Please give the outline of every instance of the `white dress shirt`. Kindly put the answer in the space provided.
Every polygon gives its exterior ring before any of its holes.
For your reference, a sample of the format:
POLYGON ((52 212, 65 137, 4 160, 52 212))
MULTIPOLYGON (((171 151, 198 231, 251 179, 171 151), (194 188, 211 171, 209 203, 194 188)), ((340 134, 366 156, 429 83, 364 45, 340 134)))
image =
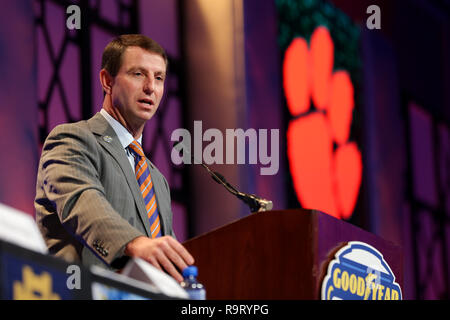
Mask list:
MULTIPOLYGON (((107 111, 102 108, 100 111, 100 113, 108 122, 114 130, 125 151, 125 152, 132 167, 133 171, 135 170, 135 159, 133 154, 129 151, 128 146, 135 140, 129 131, 119 122, 110 115, 107 111)), ((142 134, 137 140, 141 146, 142 144, 142 134)))

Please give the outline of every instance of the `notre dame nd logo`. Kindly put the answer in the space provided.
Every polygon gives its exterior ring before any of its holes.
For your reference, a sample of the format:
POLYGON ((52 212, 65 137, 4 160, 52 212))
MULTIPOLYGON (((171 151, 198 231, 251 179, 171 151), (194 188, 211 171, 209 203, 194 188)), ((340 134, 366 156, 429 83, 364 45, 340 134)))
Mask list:
POLYGON ((402 300, 402 293, 399 284, 395 282, 395 277, 392 271, 380 252, 373 247, 363 242, 354 241, 348 243, 335 254, 335 258, 329 263, 326 275, 322 283, 322 287, 321 294, 322 300, 402 300))
POLYGON ((52 278, 50 274, 46 272, 42 272, 42 274, 38 275, 34 274, 33 269, 28 266, 23 266, 22 271, 22 282, 18 281, 14 281, 13 286, 13 300, 61 300, 60 296, 52 291, 52 278))

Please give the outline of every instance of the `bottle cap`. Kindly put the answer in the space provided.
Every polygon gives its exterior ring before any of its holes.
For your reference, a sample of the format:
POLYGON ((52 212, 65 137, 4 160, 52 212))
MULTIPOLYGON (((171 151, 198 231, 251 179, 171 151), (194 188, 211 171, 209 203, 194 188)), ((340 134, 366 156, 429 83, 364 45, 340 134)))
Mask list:
POLYGON ((192 276, 197 277, 198 273, 198 270, 196 266, 189 266, 185 268, 182 273, 183 277, 187 277, 192 276))

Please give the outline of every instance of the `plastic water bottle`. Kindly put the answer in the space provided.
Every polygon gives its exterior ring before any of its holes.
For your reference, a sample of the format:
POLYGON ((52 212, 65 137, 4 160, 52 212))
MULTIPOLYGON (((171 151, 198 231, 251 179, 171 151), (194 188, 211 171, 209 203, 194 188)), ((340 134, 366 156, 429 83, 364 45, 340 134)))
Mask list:
POLYGON ((206 291, 204 287, 201 283, 197 281, 198 271, 197 266, 189 266, 183 270, 182 274, 184 278, 183 283, 182 281, 181 286, 185 289, 189 296, 190 300, 206 300, 206 291))

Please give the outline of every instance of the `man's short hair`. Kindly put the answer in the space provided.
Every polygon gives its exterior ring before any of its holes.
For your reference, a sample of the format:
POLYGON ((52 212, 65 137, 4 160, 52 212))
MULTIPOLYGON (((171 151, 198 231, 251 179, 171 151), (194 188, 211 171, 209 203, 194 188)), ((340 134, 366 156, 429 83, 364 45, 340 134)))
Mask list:
POLYGON ((101 68, 106 70, 112 77, 116 76, 121 66, 122 62, 122 58, 123 54, 128 47, 134 46, 139 47, 150 52, 158 54, 163 57, 166 65, 166 71, 168 64, 168 58, 166 53, 164 49, 155 41, 143 35, 139 34, 128 34, 124 35, 121 35, 113 39, 105 48, 103 52, 101 68))

